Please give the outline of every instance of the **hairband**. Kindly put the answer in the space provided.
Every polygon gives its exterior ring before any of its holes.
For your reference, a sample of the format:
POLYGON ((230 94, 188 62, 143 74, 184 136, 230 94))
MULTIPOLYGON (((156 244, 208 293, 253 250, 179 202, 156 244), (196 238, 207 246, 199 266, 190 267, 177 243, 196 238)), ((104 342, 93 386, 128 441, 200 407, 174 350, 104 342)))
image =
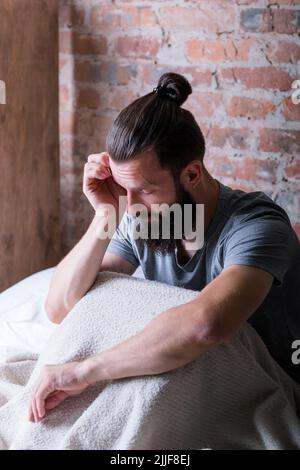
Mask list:
POLYGON ((161 97, 168 97, 172 99, 173 99, 177 96, 176 95, 173 90, 172 90, 165 85, 159 85, 153 89, 153 92, 155 92, 161 97))

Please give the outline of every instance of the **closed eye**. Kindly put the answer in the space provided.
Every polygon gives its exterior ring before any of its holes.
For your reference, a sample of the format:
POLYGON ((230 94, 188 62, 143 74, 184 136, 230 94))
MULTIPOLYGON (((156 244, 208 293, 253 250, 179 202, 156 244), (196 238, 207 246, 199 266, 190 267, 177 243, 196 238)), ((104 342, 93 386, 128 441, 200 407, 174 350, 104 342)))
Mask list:
POLYGON ((147 191, 143 189, 139 191, 143 194, 147 194, 147 195, 152 193, 154 191, 147 191))

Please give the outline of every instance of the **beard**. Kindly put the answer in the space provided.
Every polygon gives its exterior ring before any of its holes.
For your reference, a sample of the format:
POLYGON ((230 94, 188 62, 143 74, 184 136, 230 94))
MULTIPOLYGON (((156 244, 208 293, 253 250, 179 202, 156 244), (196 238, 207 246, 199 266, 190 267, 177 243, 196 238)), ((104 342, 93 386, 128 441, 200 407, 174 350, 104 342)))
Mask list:
MULTIPOLYGON (((142 240, 151 251, 165 255, 174 252, 179 240, 176 236, 174 215, 174 211, 170 211, 170 221, 169 225, 170 229, 170 234, 169 238, 163 238, 162 227, 166 223, 161 213, 159 213, 158 222, 158 238, 151 238, 151 222, 147 221, 148 238, 142 240)), ((190 194, 185 190, 181 184, 175 182, 176 194, 176 201, 172 204, 177 203, 181 208, 181 227, 183 233, 183 227, 189 230, 194 228, 196 223, 196 203, 190 194), (190 210, 191 209, 191 216, 189 220, 185 214, 188 210, 190 214, 190 210), (184 204, 190 204, 190 209, 186 208, 184 204), (186 217, 188 220, 188 224, 186 224, 186 217)), ((181 239, 184 239, 184 233, 183 235, 181 239)))

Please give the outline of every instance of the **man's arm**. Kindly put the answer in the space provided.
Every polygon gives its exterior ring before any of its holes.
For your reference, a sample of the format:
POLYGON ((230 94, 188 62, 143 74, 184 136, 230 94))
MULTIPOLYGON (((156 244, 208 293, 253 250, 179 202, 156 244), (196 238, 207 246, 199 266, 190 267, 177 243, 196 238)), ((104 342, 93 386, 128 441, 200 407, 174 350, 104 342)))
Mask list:
POLYGON ((105 228, 113 214, 104 214, 103 210, 109 207, 114 209, 116 216, 114 220, 118 225, 118 214, 123 215, 125 208, 119 205, 120 196, 126 196, 126 191, 115 182, 110 171, 108 155, 105 151, 100 154, 94 154, 90 155, 84 167, 83 184, 83 191, 96 213, 88 229, 81 239, 56 267, 53 275, 45 304, 45 310, 50 320, 55 323, 60 323, 77 302, 83 297, 93 284, 100 269, 112 270, 131 274, 136 268, 137 262, 131 253, 126 257, 107 255, 106 250, 110 242, 110 238, 99 236, 105 234, 105 228), (135 266, 130 261, 134 260, 135 266), (98 213, 102 210, 102 216, 98 213))
POLYGON ((115 255, 105 251, 111 239, 98 239, 97 230, 103 229, 108 222, 106 218, 100 218, 95 215, 87 231, 81 239, 75 246, 57 266, 52 277, 49 292, 45 304, 45 309, 50 320, 55 323, 61 323, 65 317, 72 308, 82 297, 86 293, 93 283, 99 271, 110 271, 124 273, 130 275, 136 270, 136 266, 120 256, 115 255))
POLYGON ((57 406, 66 398, 82 392, 90 385, 99 381, 103 381, 136 376, 160 374, 184 365, 193 360, 234 333, 260 305, 266 296, 273 281, 273 277, 270 273, 259 268, 241 265, 232 265, 224 270, 219 276, 210 283, 191 302, 166 310, 153 319, 144 329, 135 335, 111 348, 93 356, 81 362, 72 362, 64 364, 45 366, 39 381, 33 391, 29 407, 29 420, 38 421, 43 418, 46 412, 57 406))
POLYGON ((105 251, 110 239, 99 239, 97 235, 97 224, 101 224, 105 226, 106 221, 100 219, 95 215, 87 231, 81 239, 56 267, 52 277, 48 294, 45 303, 45 309, 50 320, 55 323, 60 323, 63 319, 76 303, 83 296, 93 283, 99 271, 105 251))
POLYGON ((135 376, 159 374, 182 366, 198 357, 209 349, 231 336, 255 311, 263 301, 268 293, 273 281, 273 276, 268 272, 256 267, 239 265, 233 265, 226 269, 202 290, 196 298, 185 304, 166 310, 153 319, 144 329, 135 335, 111 348, 89 358, 81 363, 81 370, 87 382, 91 384, 103 380, 110 380, 135 376))

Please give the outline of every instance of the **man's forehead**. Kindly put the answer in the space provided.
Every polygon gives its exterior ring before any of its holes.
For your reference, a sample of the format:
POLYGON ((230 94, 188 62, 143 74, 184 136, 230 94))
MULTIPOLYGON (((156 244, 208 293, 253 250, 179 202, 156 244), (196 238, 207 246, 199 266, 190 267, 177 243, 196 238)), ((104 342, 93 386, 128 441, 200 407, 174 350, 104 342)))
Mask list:
POLYGON ((152 184, 156 183, 159 175, 166 172, 161 168, 159 164, 155 164, 154 159, 148 155, 148 158, 137 157, 133 159, 126 162, 116 162, 110 158, 110 165, 114 176, 119 179, 123 179, 133 178, 142 182, 152 184))
POLYGON ((117 172, 112 170, 113 174, 113 177, 118 184, 127 186, 128 184, 132 186, 133 188, 138 187, 142 187, 151 185, 152 186, 157 186, 158 184, 158 180, 150 179, 150 177, 149 176, 145 176, 139 173, 134 174, 126 176, 125 174, 120 174, 117 172))

